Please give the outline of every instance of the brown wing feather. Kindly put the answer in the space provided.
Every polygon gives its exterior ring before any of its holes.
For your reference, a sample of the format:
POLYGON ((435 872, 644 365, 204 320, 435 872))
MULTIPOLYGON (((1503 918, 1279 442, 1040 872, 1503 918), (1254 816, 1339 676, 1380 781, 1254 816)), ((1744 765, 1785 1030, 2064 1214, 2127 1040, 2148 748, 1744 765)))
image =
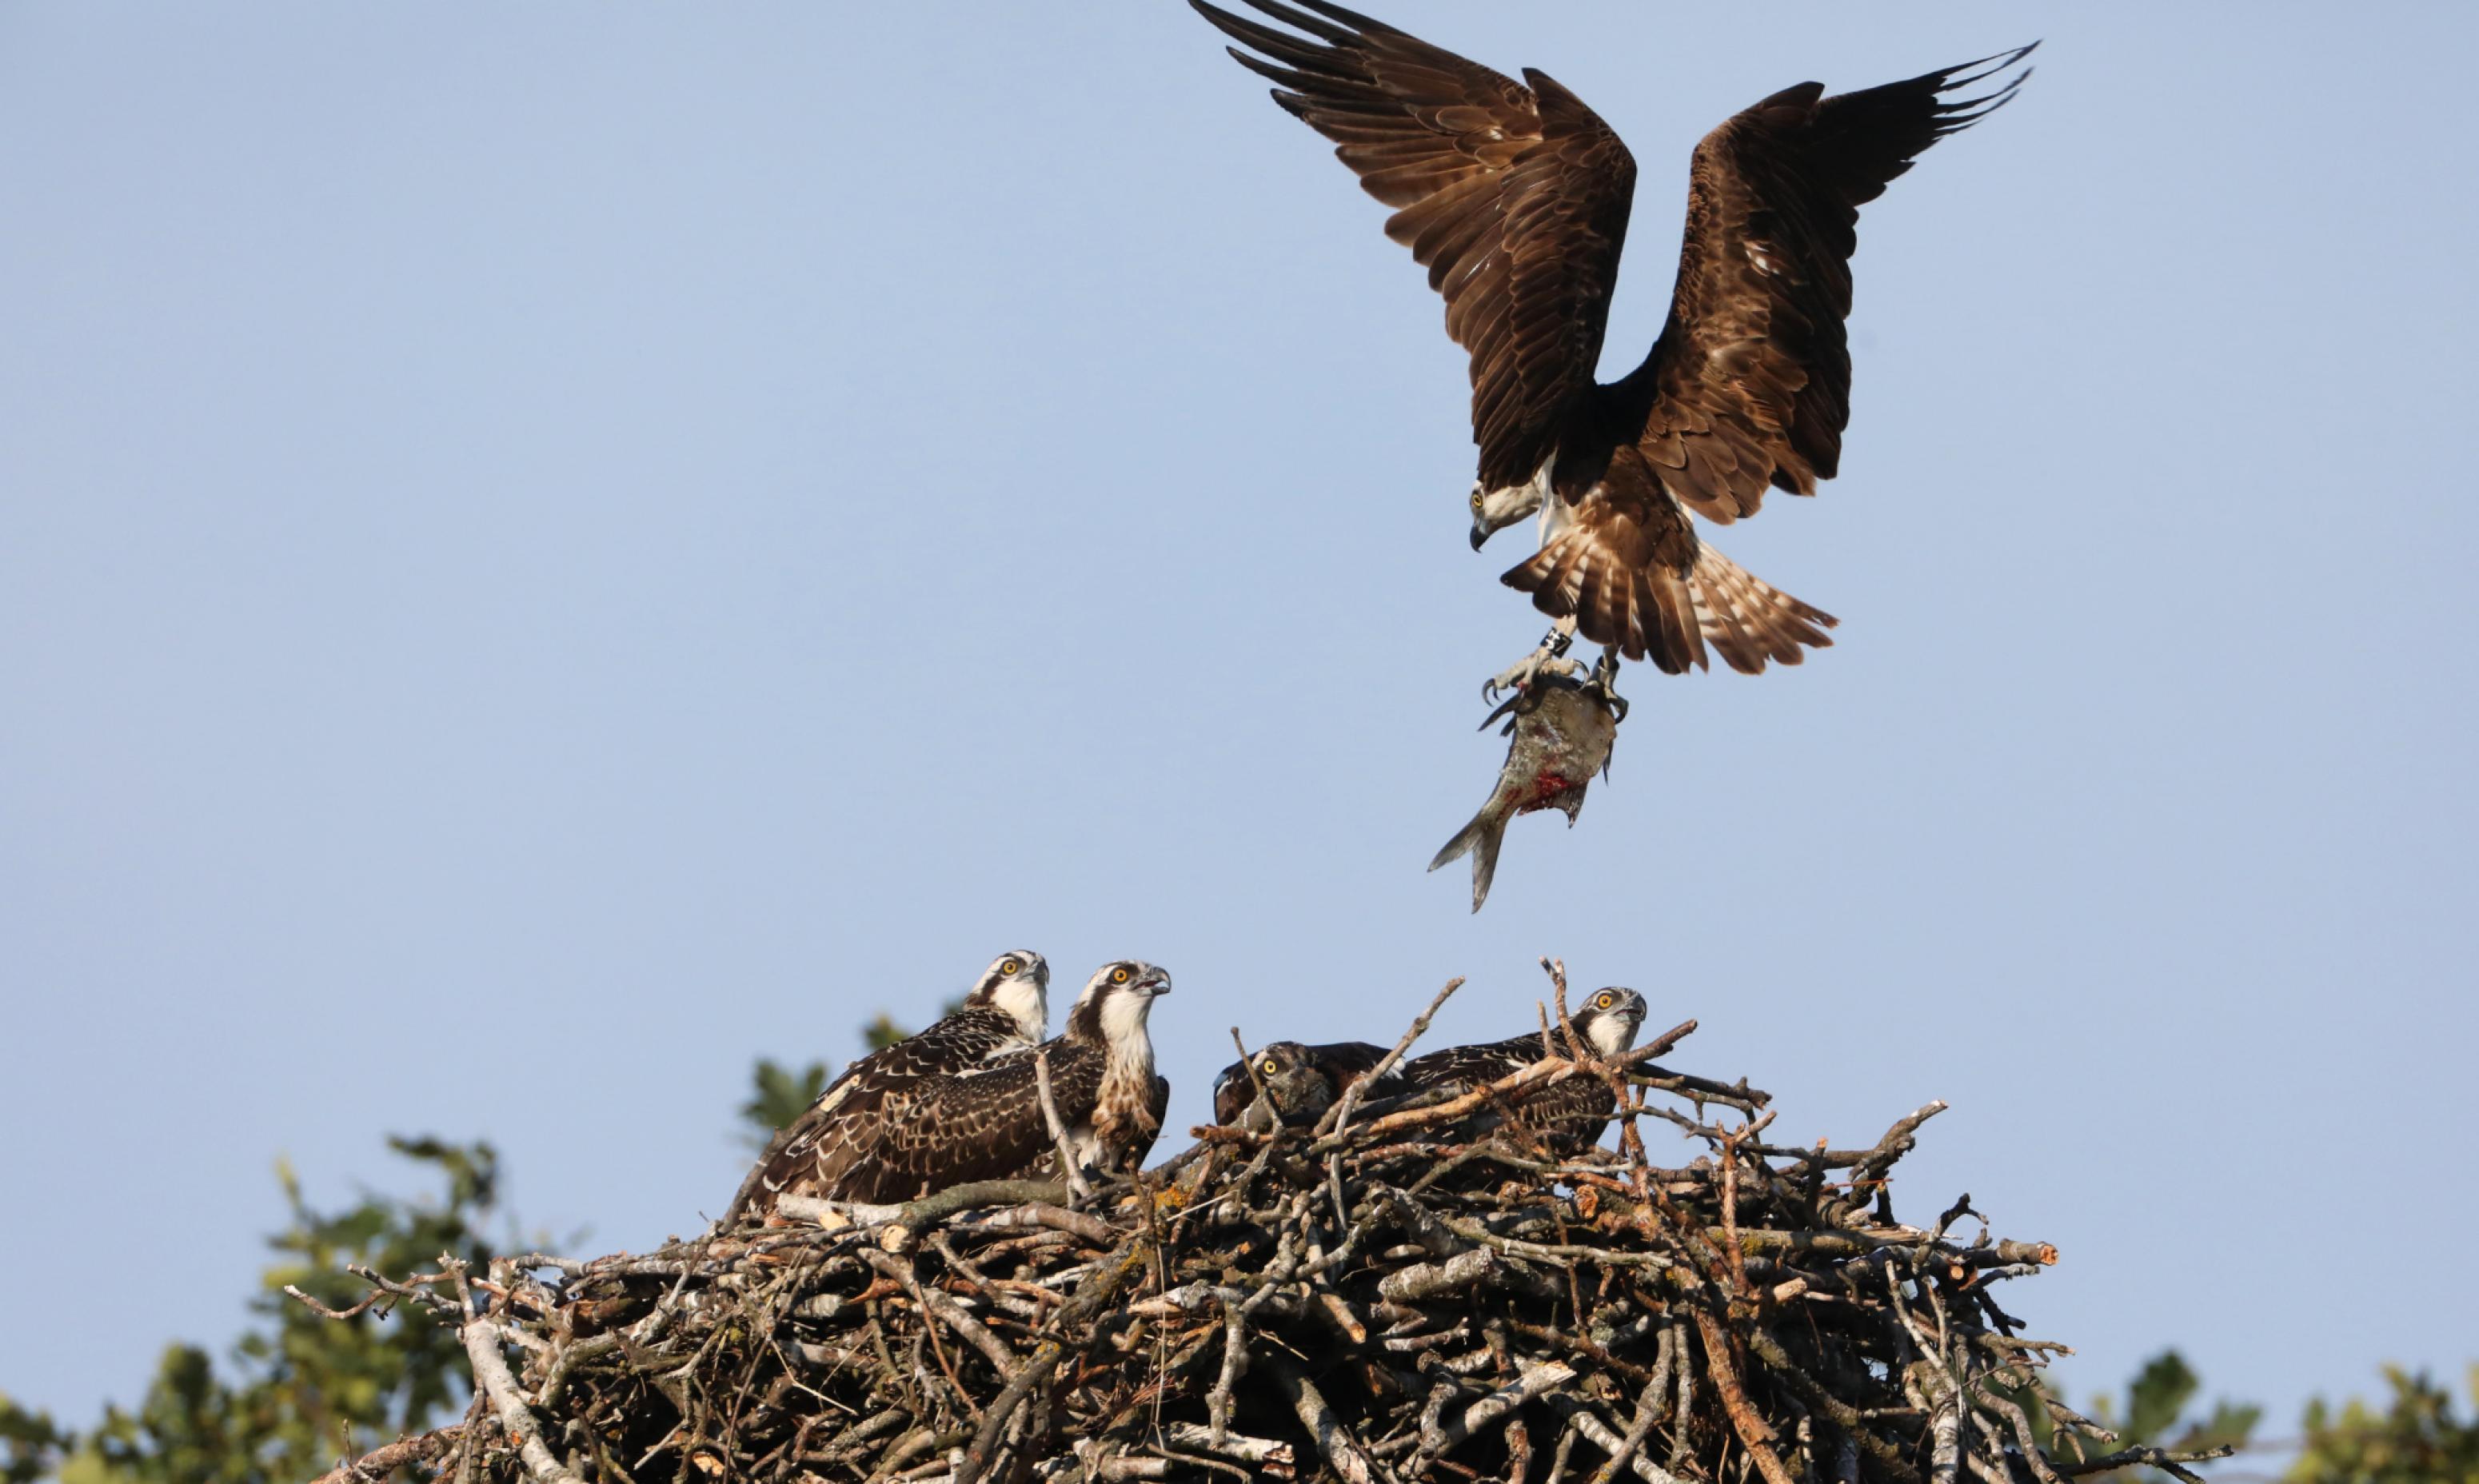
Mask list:
POLYGON ((1471 1087, 1496 1081, 1543 1059, 1541 1038, 1535 1034, 1495 1042, 1450 1047, 1413 1058, 1399 1065, 1398 1074, 1413 1089, 1426 1089, 1456 1085, 1471 1087))
MULTIPOLYGON (((1446 1048, 1412 1060, 1401 1066, 1402 1079, 1415 1088, 1460 1087, 1468 1089, 1499 1080, 1544 1059, 1542 1036, 1537 1031, 1495 1042, 1446 1048)), ((1523 1124, 1539 1129, 1556 1149, 1572 1153, 1597 1142, 1616 1104, 1608 1085, 1594 1079, 1572 1078, 1523 1099, 1518 1115, 1523 1124)))
POLYGON ((794 1122, 779 1132, 735 1193, 724 1218, 726 1225, 771 1209, 779 1194, 819 1194, 834 1189, 882 1125, 902 1118, 930 1078, 968 1067, 1023 1038, 1020 1027, 1007 1011, 984 1006, 949 1014, 915 1036, 871 1053, 850 1064, 794 1122))
POLYGON ((1705 664, 1704 628, 1698 619, 1692 582, 1701 545, 1685 513, 1635 448, 1616 449, 1595 485, 1598 494, 1576 504, 1567 526, 1534 554, 1503 575, 1503 582, 1533 595, 1537 606, 1555 615, 1575 614, 1580 631, 1592 642, 1618 646, 1630 659, 1650 656, 1663 671, 1676 673, 1705 664))
POLYGON ((1246 0, 1253 8, 1308 34, 1309 39, 1189 0, 1210 22, 1262 56, 1232 48, 1236 60, 1277 84, 1274 101, 1329 139, 1369 193, 1396 211, 1385 225, 1388 236, 1410 248, 1446 302, 1447 333, 1469 352, 1480 479, 1493 489, 1528 480, 1554 448, 1558 426, 1577 398, 1592 389, 1632 198, 1635 164, 1620 138, 1573 94, 1544 74, 1526 68, 1527 88, 1498 72, 1324 0, 1303 0, 1314 14, 1269 0, 1246 0))
POLYGON ((1141 1169, 1159 1137, 1166 1115, 1171 1087, 1165 1078, 1157 1075, 1152 1080, 1145 1108, 1145 1118, 1130 1135, 1126 1152, 1121 1159, 1122 1167, 1132 1169, 1141 1169))
MULTIPOLYGON (((882 1125, 835 1190, 827 1192, 840 1199, 872 1202, 907 1201, 924 1192, 976 1180, 1008 1178, 1026 1171, 1052 1146, 1040 1105, 1033 1052, 1013 1052, 967 1074, 932 1080, 902 1120, 882 1125)), ((1100 1049, 1074 1040, 1056 1039, 1045 1045, 1054 1101, 1063 1124, 1071 1127, 1090 1119, 1101 1085, 1106 1057, 1100 1049)))
POLYGON ((1670 316, 1645 366, 1627 380, 1651 403, 1640 446, 1669 490, 1705 517, 1723 524, 1755 512, 1768 485, 1805 496, 1835 473, 1849 412, 1850 366, 1844 321, 1850 311, 1857 211, 1937 140, 1967 127, 2009 99, 2028 70, 1981 97, 1947 101, 1945 95, 2012 64, 2032 49, 2028 48, 1867 90, 1828 97, 1812 82, 1773 94, 1714 129, 1694 152, 1686 227, 1670 316))

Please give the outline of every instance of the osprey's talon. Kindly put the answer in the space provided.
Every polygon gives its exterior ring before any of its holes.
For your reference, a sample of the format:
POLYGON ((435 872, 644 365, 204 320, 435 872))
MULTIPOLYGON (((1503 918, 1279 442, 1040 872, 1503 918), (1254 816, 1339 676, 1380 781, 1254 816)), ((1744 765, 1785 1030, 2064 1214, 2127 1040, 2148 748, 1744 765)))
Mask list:
POLYGON ((1611 709, 1614 723, 1623 723, 1629 710, 1628 702, 1615 692, 1614 682, 1621 664, 1615 648, 1607 648, 1593 668, 1587 686, 1600 695, 1611 709))
POLYGON ((1509 692, 1521 693, 1530 687, 1547 655, 1546 650, 1536 650, 1516 664, 1487 679, 1482 688, 1483 702, 1495 705, 1509 692))
POLYGON ((1580 669, 1577 663, 1564 657, 1564 652, 1572 640, 1572 635, 1554 633, 1522 660, 1485 682, 1483 690, 1484 701, 1495 705, 1504 694, 1528 692, 1543 672, 1571 677, 1580 669))

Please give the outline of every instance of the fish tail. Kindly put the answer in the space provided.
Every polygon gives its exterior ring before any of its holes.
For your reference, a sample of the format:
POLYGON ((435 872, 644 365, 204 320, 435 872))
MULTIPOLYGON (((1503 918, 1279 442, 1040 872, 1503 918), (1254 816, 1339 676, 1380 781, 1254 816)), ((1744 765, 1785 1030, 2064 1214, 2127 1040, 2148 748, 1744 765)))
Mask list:
POLYGON ((1432 872, 1468 853, 1472 854, 1473 911, 1479 911, 1489 892, 1508 819, 1485 807, 1441 849, 1426 869, 1432 872))

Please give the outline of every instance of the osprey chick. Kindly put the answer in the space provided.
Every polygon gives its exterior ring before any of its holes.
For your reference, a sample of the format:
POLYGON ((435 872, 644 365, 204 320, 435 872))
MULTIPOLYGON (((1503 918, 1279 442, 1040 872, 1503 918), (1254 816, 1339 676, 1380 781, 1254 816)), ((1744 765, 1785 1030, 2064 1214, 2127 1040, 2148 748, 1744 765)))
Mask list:
MULTIPOLYGON (((1274 1125, 1302 1126, 1315 1125, 1351 1084, 1371 1072, 1389 1049, 1361 1041, 1310 1045, 1289 1040, 1270 1043, 1247 1059, 1228 1065, 1217 1076, 1212 1088, 1214 1123, 1262 1131, 1274 1125)), ((1392 1071, 1381 1087, 1390 1087, 1397 1079, 1392 1071)))
MULTIPOLYGON (((882 1125, 836 1189, 822 1192, 839 1200, 899 1202, 971 1180, 1047 1176, 1054 1168, 1053 1141, 1039 1102, 1035 1051, 1022 1048, 929 1082, 901 1120, 882 1125)), ((1056 1109, 1078 1163, 1107 1175, 1141 1164, 1160 1131, 1168 1099, 1169 1084, 1156 1073, 1147 1022, 1153 999, 1171 991, 1170 975, 1139 959, 1105 964, 1088 983, 1068 1014, 1064 1035, 1041 1045, 1056 1109)))
POLYGON ((1046 1032, 1049 969, 1041 955, 1014 949, 994 959, 956 1011, 916 1035, 852 1062, 801 1116, 781 1131, 743 1182, 724 1215, 725 1226, 771 1213, 780 1195, 830 1196, 842 1186, 882 1124, 905 1117, 932 1078, 958 1071, 1009 1051, 1037 1044, 1046 1032))
MULTIPOLYGON (((1609 1086, 1595 1078, 1572 1077, 1527 1096, 1516 1111, 1517 1121, 1542 1134, 1553 1150, 1570 1155, 1597 1144, 1616 1105, 1609 1086)), ((1452 1087, 1464 1091, 1500 1080, 1546 1059, 1543 1036, 1537 1029, 1495 1042, 1446 1048, 1409 1061, 1399 1069, 1406 1085, 1416 1089, 1452 1087)), ((1611 985, 1596 991, 1570 1020, 1591 1055, 1614 1057, 1632 1047, 1648 1010, 1645 999, 1633 989, 1611 985)), ((1552 1025, 1548 1039, 1562 1057, 1567 1052, 1562 1028, 1552 1025)))

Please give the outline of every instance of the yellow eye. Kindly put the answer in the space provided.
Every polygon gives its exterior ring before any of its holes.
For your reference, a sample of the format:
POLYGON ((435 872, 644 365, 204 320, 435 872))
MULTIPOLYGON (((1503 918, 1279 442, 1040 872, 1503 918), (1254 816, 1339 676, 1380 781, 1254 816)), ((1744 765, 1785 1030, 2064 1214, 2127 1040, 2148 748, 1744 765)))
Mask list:
POLYGON ((1479 492, 1475 491, 1470 498, 1470 506, 1475 514, 1482 512, 1484 505, 1484 496, 1479 492))
POLYGON ((1120 967, 1112 971, 1111 982, 1114 984, 1124 984, 1128 982, 1131 976, 1129 970, 1125 967, 1120 967))
POLYGON ((1000 965, 1000 973, 1004 976, 1012 976, 1020 972, 1023 966, 1019 960, 1013 958, 1007 958, 1000 965))
POLYGON ((1594 1003, 1596 1009, 1609 1009, 1615 1002, 1615 996, 1605 990, 1597 997, 1594 1003))
POLYGON ((1260 1074, 1270 1076, 1278 1072, 1278 1064, 1274 1059, 1266 1058, 1260 1064, 1260 1074))

